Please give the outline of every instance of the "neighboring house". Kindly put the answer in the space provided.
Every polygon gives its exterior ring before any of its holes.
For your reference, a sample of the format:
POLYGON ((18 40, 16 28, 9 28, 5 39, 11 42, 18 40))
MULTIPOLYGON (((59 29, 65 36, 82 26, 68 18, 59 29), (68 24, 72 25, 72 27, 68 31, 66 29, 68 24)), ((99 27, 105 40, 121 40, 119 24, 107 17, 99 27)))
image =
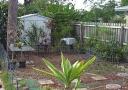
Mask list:
MULTIPOLYGON (((51 19, 52 18, 50 18, 36 14, 27 14, 29 15, 26 15, 22 16, 17 18, 19 18, 21 23, 22 23, 23 27, 22 33, 21 37, 24 39, 28 40, 28 37, 26 32, 27 32, 32 29, 32 25, 34 25, 39 28, 41 28, 41 31, 42 29, 44 33, 45 31, 45 39, 49 40, 48 41, 49 44, 51 41, 51 28, 48 27, 49 22, 50 24, 51 19)), ((43 43, 44 37, 40 38, 39 42, 42 43, 43 43)))
POLYGON ((125 14, 125 18, 124 19, 126 20, 126 24, 128 24, 128 6, 121 6, 123 7, 119 7, 115 8, 115 11, 124 12, 125 14))

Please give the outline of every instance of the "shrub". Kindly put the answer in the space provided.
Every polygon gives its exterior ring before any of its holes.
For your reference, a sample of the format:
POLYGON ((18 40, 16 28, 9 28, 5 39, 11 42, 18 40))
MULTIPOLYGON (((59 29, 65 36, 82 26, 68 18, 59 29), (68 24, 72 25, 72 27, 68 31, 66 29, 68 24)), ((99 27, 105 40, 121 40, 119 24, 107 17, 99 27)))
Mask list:
POLYGON ((9 76, 10 75, 6 72, 5 72, 1 74, 1 77, 4 84, 5 90, 16 90, 13 85, 12 86, 9 76))

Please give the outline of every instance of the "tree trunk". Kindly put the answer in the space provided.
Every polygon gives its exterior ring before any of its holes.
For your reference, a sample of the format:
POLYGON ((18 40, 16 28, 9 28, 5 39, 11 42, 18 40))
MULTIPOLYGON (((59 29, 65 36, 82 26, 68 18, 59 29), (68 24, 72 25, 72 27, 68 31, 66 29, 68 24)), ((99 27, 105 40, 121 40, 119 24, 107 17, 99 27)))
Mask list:
POLYGON ((18 0, 9 0, 8 13, 8 18, 7 31, 7 47, 11 46, 10 45, 10 44, 14 44, 15 40, 17 36, 17 32, 16 34, 17 28, 17 16, 18 4, 18 0))

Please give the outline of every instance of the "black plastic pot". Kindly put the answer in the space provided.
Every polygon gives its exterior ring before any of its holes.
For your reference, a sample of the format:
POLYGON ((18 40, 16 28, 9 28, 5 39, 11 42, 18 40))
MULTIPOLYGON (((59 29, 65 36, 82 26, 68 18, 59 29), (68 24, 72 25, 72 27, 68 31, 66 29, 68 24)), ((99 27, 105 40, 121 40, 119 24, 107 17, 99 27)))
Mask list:
POLYGON ((26 62, 24 61, 20 61, 19 64, 19 68, 25 68, 26 66, 26 62))
POLYGON ((0 85, 0 88, 2 88, 2 85, 0 85))

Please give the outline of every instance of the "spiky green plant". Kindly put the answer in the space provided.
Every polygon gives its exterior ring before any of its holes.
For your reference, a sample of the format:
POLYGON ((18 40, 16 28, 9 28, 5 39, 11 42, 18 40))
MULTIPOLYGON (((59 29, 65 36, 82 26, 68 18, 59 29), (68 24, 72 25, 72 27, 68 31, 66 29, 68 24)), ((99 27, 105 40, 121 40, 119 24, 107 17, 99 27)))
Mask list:
POLYGON ((50 70, 50 72, 49 72, 35 68, 32 68, 40 72, 53 76, 59 80, 63 85, 64 83, 65 89, 70 88, 71 88, 71 85, 72 81, 76 79, 77 81, 76 86, 75 84, 75 88, 77 87, 80 81, 80 77, 82 73, 83 74, 85 71, 86 70, 87 70, 90 65, 95 61, 96 57, 94 56, 90 57, 88 61, 87 62, 83 60, 84 61, 76 61, 73 65, 69 62, 71 61, 67 59, 69 58, 65 58, 62 53, 61 56, 61 60, 62 60, 61 64, 61 68, 62 70, 57 69, 54 65, 47 60, 43 59, 43 60, 46 65, 50 70))

